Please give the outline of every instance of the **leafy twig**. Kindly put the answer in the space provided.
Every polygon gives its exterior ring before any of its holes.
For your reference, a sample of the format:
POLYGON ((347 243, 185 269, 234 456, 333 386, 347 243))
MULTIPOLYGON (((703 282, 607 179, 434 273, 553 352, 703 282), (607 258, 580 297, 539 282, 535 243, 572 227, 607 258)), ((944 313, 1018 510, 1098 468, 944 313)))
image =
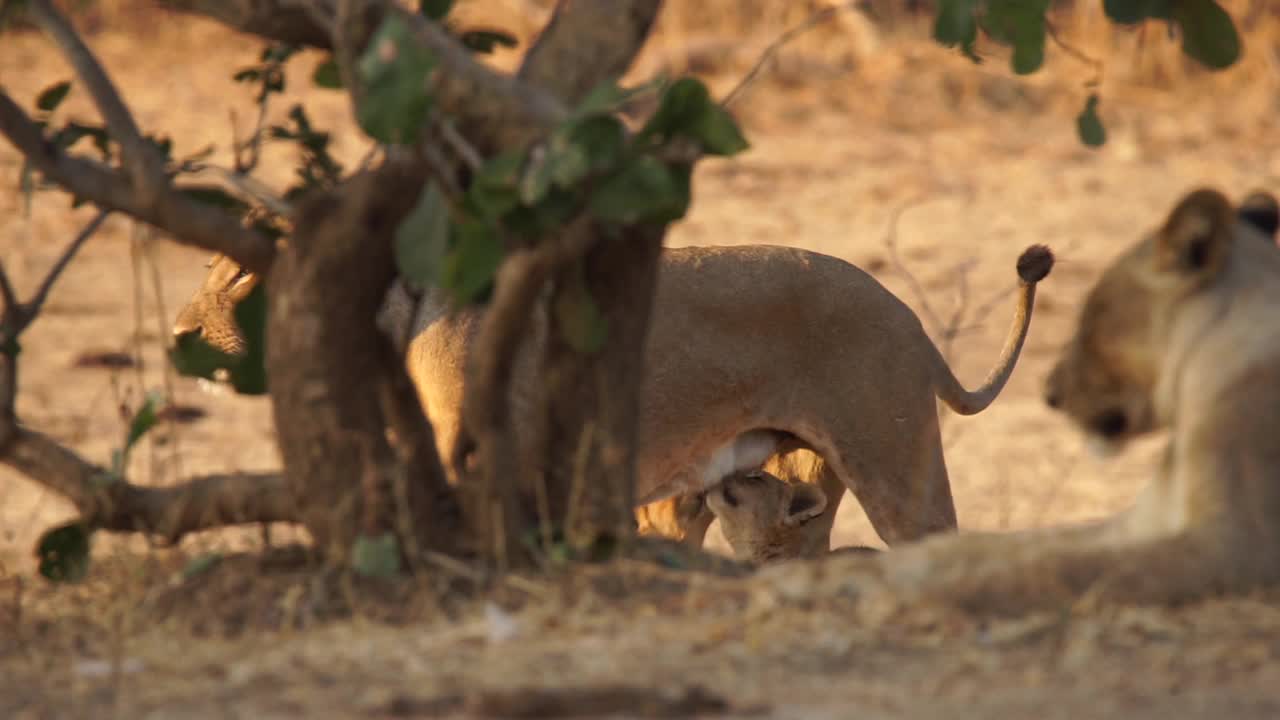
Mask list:
POLYGON ((48 0, 30 0, 29 9, 34 19, 58 46, 90 93, 114 139, 121 147, 125 165, 133 182, 133 189, 146 201, 158 196, 164 183, 164 162, 151 144, 146 141, 112 83, 93 54, 79 37, 66 19, 52 7, 48 0))
POLYGON ((1094 87, 1101 83, 1104 69, 1104 63, 1084 52, 1072 44, 1063 39, 1055 26, 1048 17, 1044 17, 1044 26, 1048 37, 1062 50, 1077 60, 1092 67, 1094 71, 1094 77, 1086 83, 1086 87, 1094 87))
POLYGON ((236 218, 216 208, 191 200, 166 184, 161 184, 159 197, 147 198, 134 190, 128 176, 88 159, 67 154, 45 141, 41 130, 8 95, 0 91, 0 132, 46 177, 72 193, 106 210, 118 211, 149 223, 169 233, 178 242, 226 254, 254 272, 267 272, 275 254, 275 243, 265 235, 241 226, 236 218))

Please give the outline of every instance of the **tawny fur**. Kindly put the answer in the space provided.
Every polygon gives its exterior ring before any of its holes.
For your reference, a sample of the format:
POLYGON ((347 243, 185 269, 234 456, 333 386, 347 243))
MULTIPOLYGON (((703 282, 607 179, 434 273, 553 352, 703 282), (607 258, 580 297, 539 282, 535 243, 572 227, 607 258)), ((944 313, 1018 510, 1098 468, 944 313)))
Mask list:
MULTIPOLYGON (((1243 593, 1280 581, 1280 327, 1274 318, 1280 305, 1280 253, 1268 240, 1266 229, 1214 190, 1197 190, 1182 198, 1162 225, 1115 260, 1090 291, 1075 332, 1046 381, 1046 399, 1091 435, 1101 435, 1107 445, 1119 449, 1132 437, 1163 429, 1171 435, 1162 463, 1130 509, 1091 524, 1004 534, 970 534, 933 538, 898 548, 873 561, 831 560, 823 568, 805 568, 809 583, 841 583, 843 590, 886 591, 899 598, 926 598, 986 611, 1018 611, 1088 602, 1178 603, 1220 593, 1243 593)), ((784 580, 790 585, 807 580, 792 573, 784 580)))
MULTIPOLYGON (((804 480, 826 488, 828 530, 846 487, 858 498, 876 531, 889 545, 956 528, 956 516, 938 431, 935 396, 963 415, 979 412, 995 399, 1011 374, 1030 325, 1036 283, 1048 274, 1054 260, 1046 247, 1032 246, 1018 261, 1020 284, 1013 325, 995 368, 977 391, 963 389, 911 310, 869 275, 847 262, 822 254, 777 245, 664 249, 646 352, 646 375, 641 401, 637 497, 667 503, 666 508, 638 513, 641 526, 701 545, 710 516, 703 512, 692 518, 677 507, 681 496, 701 493, 726 473, 760 466, 762 442, 772 443, 773 464, 788 454, 812 453, 804 480)), ((477 331, 479 310, 450 313, 442 294, 429 291, 414 308, 402 298, 378 320, 395 337, 409 337, 406 360, 443 457, 451 457, 460 428, 465 354, 477 331)), ((533 362, 547 332, 545 317, 536 315, 531 338, 513 368, 512 417, 526 417, 536 402, 538 383, 533 362)), ((216 257, 210 279, 183 312, 183 332, 201 327, 189 319, 212 314, 203 327, 224 327, 230 309, 213 278, 238 270, 230 259, 216 257)), ((516 429, 517 448, 525 458, 534 442, 516 429)))
POLYGON ((720 528, 735 558, 741 561, 759 564, 792 559, 820 557, 829 553, 875 553, 876 549, 864 546, 849 546, 828 550, 830 527, 820 522, 828 500, 824 491, 818 486, 805 483, 789 483, 774 474, 762 471, 735 472, 705 494, 706 505, 720 524, 720 528))

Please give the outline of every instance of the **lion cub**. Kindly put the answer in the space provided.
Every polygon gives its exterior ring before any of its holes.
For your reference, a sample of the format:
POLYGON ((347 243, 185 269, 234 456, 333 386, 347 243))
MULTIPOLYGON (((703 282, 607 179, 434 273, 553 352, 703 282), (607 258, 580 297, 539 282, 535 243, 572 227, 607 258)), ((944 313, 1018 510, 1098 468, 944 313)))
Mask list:
MULTIPOLYGON (((706 493, 706 505, 721 525, 721 530, 737 559, 758 564, 772 561, 820 556, 828 553, 829 533, 826 523, 814 522, 827 507, 827 496, 820 487, 804 482, 789 483, 765 471, 750 471, 731 474, 706 493)), ((857 552, 877 552, 873 547, 851 546, 829 551, 834 553, 857 552)))

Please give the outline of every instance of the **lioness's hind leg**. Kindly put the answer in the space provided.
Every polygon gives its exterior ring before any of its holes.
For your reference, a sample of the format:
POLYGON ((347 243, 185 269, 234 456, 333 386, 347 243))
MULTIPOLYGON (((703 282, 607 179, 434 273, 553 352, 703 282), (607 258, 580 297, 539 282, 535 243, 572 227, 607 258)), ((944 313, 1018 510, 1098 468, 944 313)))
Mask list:
POLYGON ((943 453, 936 415, 928 415, 929 421, 917 428, 903 428, 894 434, 882 433, 851 432, 833 439, 834 451, 831 462, 862 506, 872 526, 884 542, 890 546, 919 539, 931 534, 958 529, 956 513, 943 453))

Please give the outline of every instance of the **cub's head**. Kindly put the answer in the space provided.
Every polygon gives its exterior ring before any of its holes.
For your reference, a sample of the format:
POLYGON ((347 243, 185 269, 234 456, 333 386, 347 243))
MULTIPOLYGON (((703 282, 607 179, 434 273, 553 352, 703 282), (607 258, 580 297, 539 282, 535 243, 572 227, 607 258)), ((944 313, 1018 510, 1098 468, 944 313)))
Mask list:
POLYGON ((827 499, 821 488, 807 483, 789 483, 761 470, 731 474, 706 494, 706 505, 720 521, 722 533, 738 559, 753 562, 809 556, 826 552, 829 539, 824 523, 812 522, 826 510, 827 499))
POLYGON ((1236 243, 1274 243, 1277 214, 1274 196, 1256 192, 1238 210, 1218 191, 1202 189, 1187 194, 1173 209, 1161 225, 1114 261, 1103 273, 1086 298, 1074 333, 1045 382, 1046 404, 1065 413, 1088 434, 1094 449, 1106 453, 1117 451, 1131 437, 1159 428, 1153 400, 1158 373, 1166 352, 1170 330, 1181 301, 1214 285, 1236 243))
POLYGON ((247 348, 246 340, 234 317, 236 305, 247 297, 259 282, 258 276, 244 269, 235 261, 218 253, 213 257, 208 265, 209 271, 203 284, 180 311, 173 327, 173 333, 176 340, 192 335, 199 337, 217 350, 237 357, 243 355, 247 348))

